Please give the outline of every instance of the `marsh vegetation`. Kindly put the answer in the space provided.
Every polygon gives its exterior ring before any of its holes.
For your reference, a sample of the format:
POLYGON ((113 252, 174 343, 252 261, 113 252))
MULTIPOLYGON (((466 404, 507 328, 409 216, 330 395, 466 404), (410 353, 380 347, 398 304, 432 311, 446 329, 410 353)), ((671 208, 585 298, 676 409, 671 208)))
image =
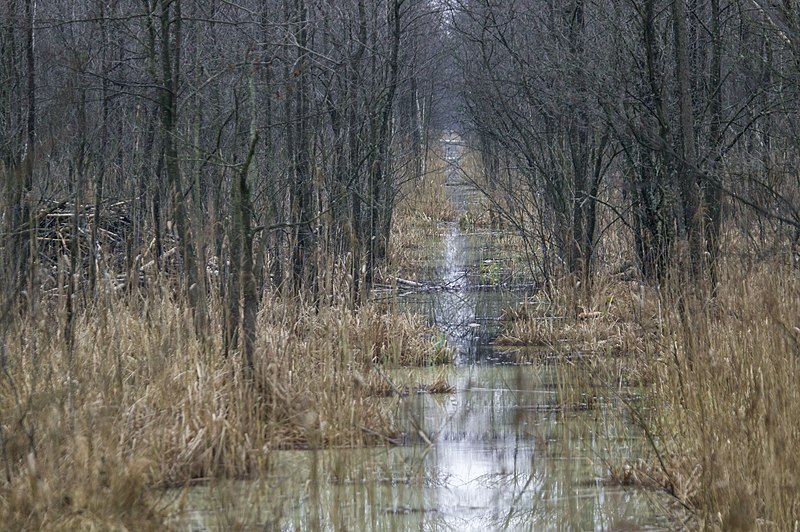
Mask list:
POLYGON ((549 3, 470 0, 137 0, 83 2, 0 0, 0 528, 14 530, 161 530, 165 528, 388 529, 690 528, 796 530, 800 522, 798 381, 800 346, 800 139, 797 118, 800 25, 793 6, 756 0, 641 0, 549 3))

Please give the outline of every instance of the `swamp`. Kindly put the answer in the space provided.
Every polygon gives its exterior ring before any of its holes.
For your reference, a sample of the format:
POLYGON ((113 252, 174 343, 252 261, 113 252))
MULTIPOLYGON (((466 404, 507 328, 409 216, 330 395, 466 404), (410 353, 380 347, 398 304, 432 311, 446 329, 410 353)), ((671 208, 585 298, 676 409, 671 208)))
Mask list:
POLYGON ((800 530, 800 225, 799 20, 792 5, 755 0, 639 0, 613 1, 357 0, 0 0, 0 530, 299 530, 800 530))

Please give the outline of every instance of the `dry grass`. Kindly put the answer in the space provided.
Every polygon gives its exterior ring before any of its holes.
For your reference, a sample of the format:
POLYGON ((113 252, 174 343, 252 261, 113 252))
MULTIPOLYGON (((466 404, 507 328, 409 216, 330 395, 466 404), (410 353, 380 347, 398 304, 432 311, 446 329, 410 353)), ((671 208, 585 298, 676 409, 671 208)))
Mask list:
POLYGON ((543 347, 557 353, 593 353, 606 355, 627 354, 642 350, 642 337, 636 323, 622 322, 600 315, 586 318, 545 317, 521 320, 515 320, 509 324, 505 333, 497 341, 498 345, 543 347))
MULTIPOLYGON (((650 451, 636 464, 607 457, 609 476, 616 482, 666 489, 693 518, 693 526, 719 530, 799 530, 800 522, 800 454, 796 449, 800 436, 800 282, 797 251, 785 229, 737 212, 722 238, 723 258, 719 268, 719 287, 713 297, 696 295, 689 280, 676 276, 659 289, 639 282, 633 259, 630 232, 615 221, 615 214, 600 208, 598 226, 607 228, 595 253, 596 269, 591 289, 569 280, 548 285, 546 305, 539 301, 505 312, 506 331, 498 343, 527 347, 521 351, 541 363, 557 363, 558 394, 563 405, 592 405, 597 398, 615 403, 617 414, 629 417, 641 428, 650 451), (641 386, 643 400, 624 397, 629 384, 641 386)), ((480 163, 473 160, 473 175, 479 175, 480 163)))
POLYGON ((548 299, 542 299, 543 295, 537 293, 537 300, 524 303, 518 307, 506 309, 503 316, 506 323, 505 332, 496 340, 499 345, 542 347, 554 353, 590 353, 602 355, 638 355, 644 353, 644 344, 652 339, 659 329, 660 320, 658 303, 653 304, 651 297, 658 293, 638 283, 625 283, 606 277, 598 276, 588 306, 575 306, 568 302, 575 298, 574 289, 562 286, 550 290, 548 299))
POLYGON ((392 402, 374 400, 366 384, 383 365, 421 363, 437 353, 431 335, 418 318, 384 311, 372 304, 355 311, 342 307, 313 308, 275 299, 260 312, 256 377, 253 383, 243 382, 239 358, 221 356, 219 324, 213 324, 208 338, 202 341, 195 333, 188 310, 170 298, 149 294, 146 299, 107 300, 78 317, 72 376, 74 407, 70 406, 70 379, 58 309, 41 312, 36 320, 16 322, 5 340, 8 363, 0 378, 0 518, 7 529, 161 529, 162 515, 149 487, 182 485, 192 479, 248 477, 263 468, 271 449, 312 446, 352 446, 387 442, 395 433, 392 402))
POLYGON ((411 181, 404 184, 400 200, 394 213, 387 270, 395 272, 411 264, 417 264, 428 257, 430 253, 430 244, 440 234, 442 222, 454 222, 458 220, 458 215, 446 194, 445 183, 446 177, 445 162, 433 153, 428 159, 428 173, 419 181, 411 181))
MULTIPOLYGON (((1 340, 7 360, 0 370, 0 525, 10 530, 161 530, 166 526, 164 504, 153 489, 218 478, 244 478, 266 469, 271 450, 294 447, 355 446, 393 442, 397 432, 394 419, 398 397, 413 392, 452 393, 443 372, 430 385, 387 377, 386 367, 445 363, 451 354, 420 318, 370 303, 355 311, 334 302, 316 307, 272 297, 259 314, 255 380, 245 383, 239 357, 222 358, 220 322, 211 323, 204 339, 196 335, 189 310, 163 288, 139 297, 107 296, 77 316, 75 344, 71 362, 65 347, 63 310, 57 301, 44 303, 32 319, 18 318, 1 340)), ((684 290, 652 289, 616 273, 629 245, 611 235, 602 249, 604 264, 589 292, 569 283, 550 287, 548 305, 528 305, 506 311, 507 330, 500 343, 538 347, 532 354, 556 355, 558 395, 564 408, 590 408, 613 401, 645 430, 652 452, 645 463, 607 457, 610 478, 621 483, 662 487, 693 512, 698 526, 718 530, 797 529, 800 521, 800 457, 795 448, 800 436, 800 274, 773 256, 755 260, 747 242, 726 237, 726 248, 749 258, 745 264, 722 265, 716 297, 703 299, 684 290), (644 386, 647 402, 628 402, 620 391, 631 383, 644 386)), ((396 213, 388 270, 424 260, 443 223, 459 221, 445 193, 443 163, 432 157, 430 174, 421 183, 410 183, 396 213)), ((341 273, 331 267, 322 281, 333 302, 349 291, 341 273)), ((514 237, 508 236, 498 253, 520 247, 514 237)), ((482 213, 467 221, 471 227, 487 225, 482 213)), ((209 315, 223 315, 217 302, 209 315)))
POLYGON ((708 528, 724 530, 749 530, 757 528, 780 530, 796 529, 800 518, 800 455, 796 452, 800 429, 800 280, 798 271, 772 263, 761 265, 743 274, 738 268, 727 271, 715 300, 701 304, 687 297, 675 301, 666 315, 665 332, 660 342, 651 344, 648 355, 659 362, 657 384, 653 390, 657 412, 655 426, 666 467, 663 473, 677 495, 695 507, 700 524, 708 528))
MULTIPOLYGON (((453 354, 420 316, 409 315, 375 301, 353 310, 347 305, 349 265, 329 262, 320 271, 319 284, 325 297, 318 307, 266 293, 258 318, 255 378, 246 382, 239 355, 222 356, 222 308, 217 296, 212 296, 209 311, 212 322, 201 338, 195 331, 190 310, 171 296, 167 283, 130 296, 103 294, 76 317, 73 355, 65 348, 63 300, 43 301, 33 319, 20 316, 1 339, 8 363, 0 368, 0 523, 0 529, 27 530, 119 529, 160 530, 165 526, 163 509, 155 489, 220 478, 246 478, 266 469, 271 450, 287 448, 381 445, 395 441, 397 398, 379 399, 377 390, 386 383, 385 368, 432 365, 450 362, 453 354)), ((420 183, 408 183, 404 202, 398 207, 392 245, 392 268, 401 268, 413 253, 424 253, 417 243, 436 239, 439 222, 456 219, 445 193, 443 160, 431 155, 428 175, 420 183)), ((430 383, 399 383, 411 391, 449 392, 443 376, 430 383)))
POLYGON ((651 458, 635 464, 609 462, 609 475, 621 481, 665 489, 693 513, 697 527, 718 530, 795 530, 800 519, 800 458, 796 448, 800 435, 800 280, 798 270, 774 260, 742 269, 739 264, 721 267, 721 282, 714 298, 702 298, 686 289, 690 282, 672 282, 681 289, 650 289, 636 283, 608 281, 600 286, 584 319, 574 316, 553 317, 560 305, 522 307, 507 311, 508 327, 503 343, 541 346, 533 352, 563 357, 558 367, 559 393, 564 400, 590 405, 600 387, 607 399, 616 384, 633 383, 645 386, 646 405, 629 403, 623 408, 643 430, 650 444, 651 458))

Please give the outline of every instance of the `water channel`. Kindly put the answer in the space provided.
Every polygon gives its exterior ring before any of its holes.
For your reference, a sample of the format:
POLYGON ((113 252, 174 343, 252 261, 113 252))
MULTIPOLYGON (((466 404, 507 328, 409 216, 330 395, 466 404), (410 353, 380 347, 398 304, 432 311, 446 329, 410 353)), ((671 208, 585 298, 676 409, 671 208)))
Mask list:
MULTIPOLYGON (((444 331, 455 352, 455 366, 447 375, 456 392, 449 395, 415 395, 402 402, 397 423, 406 429, 406 444, 384 448, 280 451, 272 453, 271 476, 252 482, 236 481, 191 489, 179 525, 189 530, 227 530, 242 526, 255 530, 633 530, 670 528, 666 498, 657 492, 609 483, 609 464, 632 462, 645 451, 645 441, 611 400, 591 409, 561 409, 555 367, 516 363, 515 354, 492 345, 503 309, 530 295, 530 286, 507 277, 488 287, 485 274, 498 259, 495 234, 465 231, 456 222, 445 227, 439 251, 418 270, 417 280, 434 289, 400 292, 397 304, 420 313, 444 331)), ((460 179, 455 163, 448 175, 448 193, 457 208, 463 210, 476 198, 474 190, 460 179)), ((417 369, 419 381, 431 380, 440 369, 417 369)), ((457 162, 458 147, 445 146, 452 162, 457 162)))

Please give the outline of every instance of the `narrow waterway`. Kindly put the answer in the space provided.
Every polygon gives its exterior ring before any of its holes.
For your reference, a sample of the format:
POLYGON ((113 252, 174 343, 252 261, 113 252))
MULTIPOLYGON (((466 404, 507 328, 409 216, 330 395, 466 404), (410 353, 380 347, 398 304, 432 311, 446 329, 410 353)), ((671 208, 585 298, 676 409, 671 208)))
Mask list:
POLYGON ((264 530, 443 530, 464 531, 511 530, 631 530, 668 528, 670 523, 661 516, 667 513, 664 499, 654 492, 606 484, 608 472, 607 460, 623 461, 640 453, 643 442, 632 434, 618 415, 602 411, 564 413, 547 408, 556 401, 551 371, 505 365, 483 365, 456 369, 454 383, 459 391, 449 396, 419 395, 408 404, 404 424, 422 430, 433 445, 412 437, 413 443, 398 447, 312 451, 284 451, 272 453, 271 476, 260 480, 195 488, 189 493, 189 523, 193 530, 228 530, 239 522, 264 530))
MULTIPOLYGON (((397 447, 314 451, 283 451, 271 453, 270 476, 260 480, 194 488, 188 494, 180 524, 194 530, 226 530, 239 525, 268 530, 620 530, 669 528, 665 498, 660 493, 609 483, 609 468, 635 462, 645 451, 645 442, 611 397, 599 397, 592 408, 562 409, 557 367, 515 363, 515 354, 493 346, 503 310, 532 294, 532 286, 506 273, 497 249, 498 235, 487 231, 471 231, 454 222, 444 227, 441 241, 417 273, 417 279, 427 288, 398 293, 398 305, 423 314, 446 334, 448 344, 455 350, 455 367, 447 375, 456 392, 448 395, 413 395, 403 402, 397 414, 398 425, 405 428, 405 444, 397 447)), ((458 146, 444 147, 453 166, 448 175, 448 192, 455 206, 464 213, 477 193, 458 176, 458 146)), ((414 369, 420 382, 432 379, 441 369, 414 369)))
POLYGON ((433 243, 430 253, 418 264, 412 266, 417 279, 424 288, 399 293, 398 300, 400 308, 427 316, 428 321, 446 334, 448 344, 454 351, 455 366, 494 364, 513 361, 504 351, 493 348, 492 342, 500 332, 502 311, 520 303, 535 291, 535 286, 520 273, 509 266, 512 250, 508 249, 510 235, 481 226, 475 228, 469 221, 470 206, 480 202, 480 194, 463 176, 458 163, 459 145, 444 149, 447 155, 447 169, 446 190, 448 198, 462 220, 443 225, 441 238, 433 243))

